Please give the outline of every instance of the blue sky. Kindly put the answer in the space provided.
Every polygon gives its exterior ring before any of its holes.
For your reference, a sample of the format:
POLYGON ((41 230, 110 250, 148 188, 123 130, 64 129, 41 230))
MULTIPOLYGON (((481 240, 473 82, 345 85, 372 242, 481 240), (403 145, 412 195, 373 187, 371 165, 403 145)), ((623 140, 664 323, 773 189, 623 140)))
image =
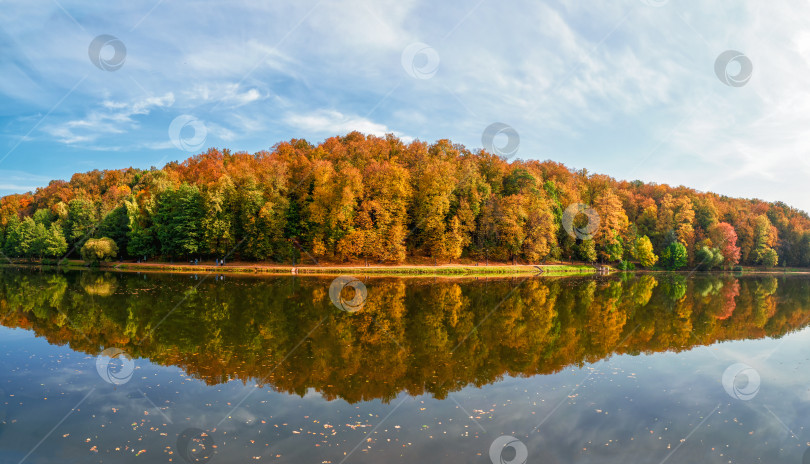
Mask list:
MULTIPOLYGON (((448 138, 473 149, 481 147, 484 128, 499 121, 519 133, 518 159, 551 159, 615 177, 689 186, 730 195, 780 200, 810 211, 808 191, 810 128, 810 5, 766 4, 757 1, 707 2, 681 0, 565 1, 462 1, 368 0, 241 2, 183 1, 101 2, 1 0, 0 15, 0 194, 26 191, 83 170, 161 165, 213 147, 254 152, 294 137, 315 141, 354 130, 376 134, 392 132, 408 140, 448 138), (750 79, 743 86, 727 86, 715 73, 715 59, 727 50, 738 50, 754 67, 750 79), (105 41, 95 64, 88 53, 92 41, 100 35, 110 35, 120 42, 105 41), (126 48, 123 62, 115 56, 115 44, 126 48)), ((733 62, 726 69, 733 77, 740 65, 733 62)))

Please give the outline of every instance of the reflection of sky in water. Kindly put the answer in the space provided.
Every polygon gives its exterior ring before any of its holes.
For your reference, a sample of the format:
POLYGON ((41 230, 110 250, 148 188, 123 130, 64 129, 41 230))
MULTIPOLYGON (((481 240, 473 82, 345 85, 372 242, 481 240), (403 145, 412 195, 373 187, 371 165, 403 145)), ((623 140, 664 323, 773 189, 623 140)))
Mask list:
POLYGON ((95 357, 79 354, 66 347, 52 346, 29 332, 2 328, 0 332, 0 388, 5 392, 6 418, 0 429, 0 462, 19 462, 54 426, 59 425, 24 462, 36 463, 103 462, 183 462, 174 449, 179 433, 191 427, 209 430, 219 452, 210 462, 435 462, 489 462, 489 445, 501 435, 513 435, 528 446, 528 462, 557 463, 665 462, 676 463, 780 462, 799 464, 810 439, 810 369, 810 328, 787 336, 783 339, 728 342, 680 353, 614 357, 582 368, 570 368, 553 375, 506 379, 479 389, 470 386, 442 400, 401 395, 386 405, 377 400, 351 405, 342 400, 328 402, 312 391, 302 398, 234 382, 211 387, 185 376, 179 368, 157 366, 138 359, 133 379, 118 387, 103 381, 96 372, 95 357), (725 368, 739 362, 753 366, 761 376, 761 388, 751 401, 732 399, 720 383, 725 368), (73 407, 86 397, 78 408, 66 417, 73 407))

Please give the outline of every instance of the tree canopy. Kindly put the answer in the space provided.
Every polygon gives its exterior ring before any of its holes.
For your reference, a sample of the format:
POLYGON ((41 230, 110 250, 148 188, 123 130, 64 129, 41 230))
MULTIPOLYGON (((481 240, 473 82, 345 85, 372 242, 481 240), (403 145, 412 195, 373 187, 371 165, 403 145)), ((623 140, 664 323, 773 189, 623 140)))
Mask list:
POLYGON ((700 266, 711 251, 713 266, 756 265, 810 266, 810 219, 806 213, 781 203, 727 197, 686 188, 638 181, 625 181, 570 168, 554 161, 516 160, 511 162, 482 150, 472 151, 448 140, 404 142, 394 136, 374 137, 355 132, 314 144, 296 138, 255 154, 215 149, 160 168, 93 171, 74 174, 69 181, 56 180, 34 192, 0 197, 0 249, 6 256, 34 258, 78 253, 88 240, 109 237, 124 258, 160 257, 164 259, 230 257, 235 259, 280 262, 342 262, 364 260, 388 264, 419 258, 446 262, 457 258, 538 263, 550 260, 574 259, 609 262, 636 260, 648 268, 675 242, 684 246, 687 266, 700 266), (565 214, 573 206, 579 213, 572 218, 565 214))

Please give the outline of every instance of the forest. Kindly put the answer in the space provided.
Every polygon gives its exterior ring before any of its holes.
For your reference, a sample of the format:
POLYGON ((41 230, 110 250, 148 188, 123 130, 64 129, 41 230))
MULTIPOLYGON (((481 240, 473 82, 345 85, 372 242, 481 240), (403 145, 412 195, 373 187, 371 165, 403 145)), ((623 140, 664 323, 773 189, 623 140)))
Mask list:
POLYGON ((538 264, 566 260, 615 263, 620 267, 726 269, 742 265, 810 267, 810 216, 784 203, 730 197, 679 186, 620 180, 567 167, 556 161, 508 160, 483 150, 471 150, 447 140, 406 143, 392 135, 379 137, 353 132, 345 136, 329 138, 317 145, 296 139, 276 144, 271 150, 251 153, 215 149, 160 168, 107 170, 74 174, 69 181, 55 180, 33 192, 0 198, 0 249, 5 258, 49 259, 80 256, 89 261, 116 259, 160 260, 221 259, 299 264, 360 262, 387 263, 449 263, 457 260, 538 264))

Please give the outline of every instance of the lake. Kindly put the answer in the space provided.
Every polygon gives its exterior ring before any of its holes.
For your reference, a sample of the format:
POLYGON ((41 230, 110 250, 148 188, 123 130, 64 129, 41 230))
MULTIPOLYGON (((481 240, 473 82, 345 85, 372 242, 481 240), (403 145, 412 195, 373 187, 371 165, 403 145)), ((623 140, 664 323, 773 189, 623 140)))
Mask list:
POLYGON ((148 273, 50 272, 0 267, 0 463, 290 462, 295 463, 629 463, 810 463, 810 284, 808 276, 658 275, 492 278, 267 277, 148 273))

